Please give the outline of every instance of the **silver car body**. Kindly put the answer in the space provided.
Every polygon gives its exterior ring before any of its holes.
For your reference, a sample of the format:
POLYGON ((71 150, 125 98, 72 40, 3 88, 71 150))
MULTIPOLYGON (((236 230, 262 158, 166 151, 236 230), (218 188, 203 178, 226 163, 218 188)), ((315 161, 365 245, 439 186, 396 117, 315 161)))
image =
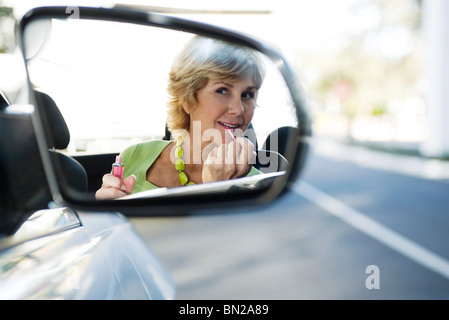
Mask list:
POLYGON ((0 299, 174 299, 175 289, 172 279, 126 219, 120 213, 77 213, 67 208, 60 208, 37 211, 17 231, 14 235, 4 238, 0 242, 0 299))

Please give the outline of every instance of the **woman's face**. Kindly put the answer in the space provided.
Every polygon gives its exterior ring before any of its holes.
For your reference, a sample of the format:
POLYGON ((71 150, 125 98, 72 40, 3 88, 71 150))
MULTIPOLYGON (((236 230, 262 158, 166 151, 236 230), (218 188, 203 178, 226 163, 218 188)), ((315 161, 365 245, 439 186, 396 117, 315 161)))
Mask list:
POLYGON ((255 108, 255 99, 257 91, 254 81, 249 77, 238 80, 227 80, 209 79, 207 85, 197 93, 198 106, 190 113, 190 133, 192 136, 194 125, 198 126, 198 120, 201 124, 201 136, 203 141, 212 141, 219 142, 215 139, 221 139, 221 143, 226 143, 229 139, 229 135, 225 130, 229 130, 238 137, 242 132, 246 130, 253 117, 255 108))

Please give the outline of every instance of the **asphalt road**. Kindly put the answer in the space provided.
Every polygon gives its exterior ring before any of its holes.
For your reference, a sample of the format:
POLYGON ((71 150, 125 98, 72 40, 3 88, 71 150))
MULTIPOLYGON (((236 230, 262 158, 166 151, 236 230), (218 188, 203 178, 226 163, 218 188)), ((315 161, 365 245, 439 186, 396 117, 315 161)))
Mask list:
POLYGON ((176 284, 177 299, 449 299, 449 186, 445 164, 435 172, 435 163, 377 153, 367 154, 363 151, 324 149, 317 148, 311 155, 304 173, 292 192, 273 204, 248 212, 230 215, 215 215, 203 217, 143 219, 131 219, 132 223, 171 274, 176 284))

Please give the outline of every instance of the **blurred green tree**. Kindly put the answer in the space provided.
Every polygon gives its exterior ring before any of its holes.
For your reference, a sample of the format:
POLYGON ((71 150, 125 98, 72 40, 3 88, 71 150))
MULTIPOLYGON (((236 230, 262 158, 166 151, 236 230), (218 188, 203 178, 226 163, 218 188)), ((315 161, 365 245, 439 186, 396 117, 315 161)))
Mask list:
POLYGON ((329 112, 329 101, 334 101, 330 112, 342 114, 347 118, 349 129, 354 118, 358 116, 378 116, 394 113, 392 101, 405 100, 411 97, 419 97, 423 95, 422 81, 423 65, 423 45, 421 19, 421 1, 415 0, 390 1, 386 0, 356 0, 349 9, 347 23, 349 27, 344 35, 343 45, 338 47, 332 52, 314 52, 300 56, 306 65, 314 65, 319 72, 315 73, 315 77, 310 89, 322 112, 329 112))
POLYGON ((15 46, 15 37, 14 33, 16 24, 16 20, 13 13, 13 8, 9 7, 2 6, 1 0, 0 2, 0 53, 8 53, 13 51, 15 46))

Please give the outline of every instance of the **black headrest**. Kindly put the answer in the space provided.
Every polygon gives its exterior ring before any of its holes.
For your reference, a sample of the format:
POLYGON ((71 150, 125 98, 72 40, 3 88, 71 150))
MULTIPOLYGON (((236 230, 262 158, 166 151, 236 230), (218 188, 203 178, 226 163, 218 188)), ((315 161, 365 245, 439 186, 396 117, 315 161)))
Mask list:
POLYGON ((265 141, 263 146, 263 150, 270 150, 275 151, 279 153, 285 157, 286 152, 287 142, 288 137, 294 136, 298 134, 299 129, 295 127, 289 126, 284 126, 276 129, 271 132, 267 137, 265 141))
POLYGON ((44 114, 44 118, 43 120, 47 123, 52 139, 48 139, 49 141, 50 147, 54 147, 56 149, 66 149, 70 141, 70 133, 66 123, 62 115, 55 102, 51 97, 44 93, 39 91, 35 91, 36 102, 41 108, 44 114))

